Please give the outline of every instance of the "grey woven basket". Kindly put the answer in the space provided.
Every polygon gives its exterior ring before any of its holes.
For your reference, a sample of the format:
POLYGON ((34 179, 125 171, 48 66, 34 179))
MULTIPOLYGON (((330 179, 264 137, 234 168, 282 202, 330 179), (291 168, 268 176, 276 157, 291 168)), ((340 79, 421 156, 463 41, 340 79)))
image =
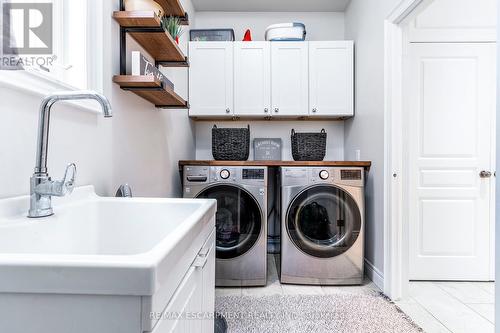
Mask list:
POLYGON ((250 138, 250 129, 249 125, 245 128, 218 128, 215 124, 212 130, 212 154, 215 160, 226 160, 243 161, 247 160, 249 156, 250 138))
POLYGON ((326 154, 326 144, 327 132, 323 129, 318 133, 296 133, 293 128, 291 132, 291 137, 292 155, 294 160, 299 161, 319 161, 323 160, 326 154))

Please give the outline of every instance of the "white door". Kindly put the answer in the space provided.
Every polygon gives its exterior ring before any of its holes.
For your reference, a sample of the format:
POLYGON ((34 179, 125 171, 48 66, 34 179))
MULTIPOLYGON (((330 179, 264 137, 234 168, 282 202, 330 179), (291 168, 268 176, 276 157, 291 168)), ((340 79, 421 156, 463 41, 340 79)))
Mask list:
POLYGON ((308 42, 271 42, 271 89, 272 111, 272 116, 304 116, 308 115, 308 42))
POLYGON ((354 84, 353 45, 353 41, 332 41, 330 42, 309 42, 309 88, 310 92, 309 107, 309 112, 310 116, 331 117, 346 117, 354 115, 354 84))
POLYGON ((234 114, 238 116, 266 116, 270 115, 271 101, 270 90, 270 81, 271 77, 270 68, 271 63, 270 52, 270 42, 234 42, 234 114))
POLYGON ((189 58, 190 62, 189 75, 189 100, 190 106, 189 115, 201 117, 207 116, 220 117, 233 117, 233 42, 190 42, 189 47, 189 58))
POLYGON ((465 43, 423 43, 411 44, 409 52, 408 128, 408 176, 409 242, 410 256, 408 277, 412 280, 488 280, 492 278, 494 219, 492 206, 494 179, 480 177, 481 171, 494 171, 494 145, 493 138, 495 118, 495 44, 465 43))

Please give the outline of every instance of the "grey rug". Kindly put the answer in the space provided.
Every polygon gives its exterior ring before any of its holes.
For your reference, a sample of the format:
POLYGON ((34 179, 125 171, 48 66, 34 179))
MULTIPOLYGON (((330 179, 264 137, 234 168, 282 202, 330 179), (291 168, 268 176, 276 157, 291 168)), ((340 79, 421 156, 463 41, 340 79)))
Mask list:
POLYGON ((247 296, 220 296, 216 298, 216 310, 224 315, 228 324, 228 333, 309 333, 411 333, 423 331, 392 303, 379 293, 374 292, 373 294, 356 294, 342 293, 330 295, 278 295, 257 297, 247 296))

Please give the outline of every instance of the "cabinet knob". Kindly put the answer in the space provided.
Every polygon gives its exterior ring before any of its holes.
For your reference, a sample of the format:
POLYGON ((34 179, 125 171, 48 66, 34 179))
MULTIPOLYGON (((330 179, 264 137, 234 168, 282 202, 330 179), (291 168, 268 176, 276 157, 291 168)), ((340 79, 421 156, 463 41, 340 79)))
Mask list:
POLYGON ((269 112, 269 109, 268 108, 264 108, 264 112, 267 113, 269 112))
POLYGON ((230 113, 230 108, 226 108, 226 113, 230 113))
POLYGON ((313 113, 316 113, 317 111, 316 107, 315 109, 314 107, 312 110, 313 113))
POLYGON ((276 113, 280 112, 279 111, 279 108, 275 108, 274 111, 276 113))
POLYGON ((479 175, 480 175, 481 178, 489 178, 493 175, 492 174, 490 171, 486 171, 485 170, 481 171, 479 175))

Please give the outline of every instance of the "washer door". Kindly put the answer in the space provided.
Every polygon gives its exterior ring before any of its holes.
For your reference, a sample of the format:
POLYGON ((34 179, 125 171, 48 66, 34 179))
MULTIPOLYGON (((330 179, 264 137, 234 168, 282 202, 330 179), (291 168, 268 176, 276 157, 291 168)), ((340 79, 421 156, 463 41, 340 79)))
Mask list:
POLYGON ((255 198, 248 192, 244 189, 237 186, 229 185, 217 185, 204 189, 196 198, 208 198, 217 200, 216 226, 216 257, 220 259, 229 259, 237 257, 249 251, 257 241, 262 228, 262 217, 261 210, 255 198))
POLYGON ((292 201, 288 209, 286 220, 289 237, 296 247, 302 251, 312 256, 322 258, 329 258, 337 256, 345 252, 354 244, 360 233, 362 222, 359 208, 350 194, 340 188, 330 185, 311 186, 297 195, 292 201))

